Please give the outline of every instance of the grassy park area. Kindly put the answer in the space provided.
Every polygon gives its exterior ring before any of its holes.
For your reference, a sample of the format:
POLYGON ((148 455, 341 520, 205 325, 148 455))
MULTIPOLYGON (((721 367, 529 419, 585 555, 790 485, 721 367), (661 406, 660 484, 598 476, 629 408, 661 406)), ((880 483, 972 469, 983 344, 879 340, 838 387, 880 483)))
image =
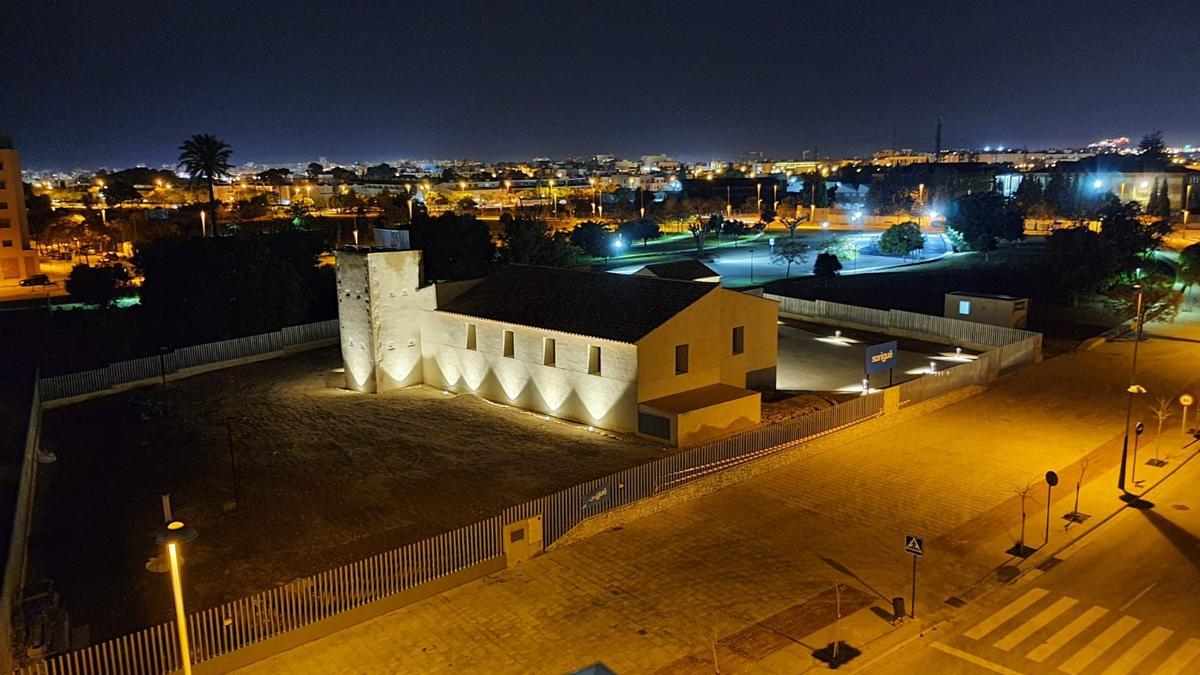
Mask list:
POLYGON ((357 394, 331 386, 338 378, 341 356, 335 347, 216 372, 45 412, 42 447, 59 459, 40 468, 37 515, 31 542, 31 580, 53 578, 75 627, 90 626, 92 640, 101 640, 171 618, 171 594, 166 576, 146 571, 146 561, 159 553, 153 537, 161 523, 160 493, 170 493, 176 516, 197 528, 201 537, 186 547, 184 581, 191 609, 202 609, 488 517, 506 507, 663 456, 665 449, 480 400, 420 386, 380 395, 357 394), (237 459, 239 502, 235 509, 229 442, 232 437, 237 459))

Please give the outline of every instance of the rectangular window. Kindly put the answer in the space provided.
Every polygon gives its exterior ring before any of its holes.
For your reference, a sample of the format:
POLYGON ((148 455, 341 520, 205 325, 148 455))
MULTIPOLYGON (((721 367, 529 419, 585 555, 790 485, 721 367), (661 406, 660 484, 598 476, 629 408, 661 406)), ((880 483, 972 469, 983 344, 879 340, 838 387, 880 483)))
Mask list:
POLYGON ((11 219, 7 218, 0 218, 0 229, 6 229, 11 227, 11 219))
POLYGON ((687 373, 689 369, 689 346, 686 344, 675 346, 675 374, 678 375, 687 373))
POLYGON ((554 338, 543 338, 543 365, 552 367, 555 366, 556 356, 556 343, 554 338))
POLYGON ((514 332, 511 330, 503 330, 503 356, 507 358, 514 358, 514 332))
POLYGON ((732 331, 732 355, 738 355, 744 353, 744 326, 735 326, 732 331))
POLYGON ((601 354, 600 347, 595 345, 589 345, 588 350, 588 374, 599 375, 601 374, 601 354))
POLYGON ((664 417, 643 411, 639 411, 638 416, 638 431, 643 434, 661 438, 669 441, 671 437, 671 420, 664 417))
POLYGON ((0 210, 6 210, 10 207, 9 206, 7 202, 0 201, 0 210))
POLYGON ((958 313, 961 315, 969 315, 971 308, 971 302, 967 300, 960 300, 959 303, 958 313))
POLYGON ((2 245, 5 248, 11 248, 13 245, 13 241, 11 240, 3 240, 2 245))
POLYGON ((5 189, 6 189, 6 182, 2 180, 0 180, 0 190, 5 189))
POLYGON ((476 324, 467 324, 466 345, 466 349, 474 351, 477 350, 477 331, 476 324))

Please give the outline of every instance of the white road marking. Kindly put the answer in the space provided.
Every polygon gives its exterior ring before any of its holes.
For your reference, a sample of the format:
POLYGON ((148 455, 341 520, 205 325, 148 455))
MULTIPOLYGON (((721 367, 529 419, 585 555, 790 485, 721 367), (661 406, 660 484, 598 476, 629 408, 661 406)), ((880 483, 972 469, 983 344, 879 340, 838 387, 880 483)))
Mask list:
POLYGON ((1028 654, 1027 658, 1040 663, 1050 656, 1064 645, 1076 637, 1108 612, 1106 608, 1093 606, 1062 629, 1050 637, 1038 647, 1028 654))
POLYGON ((1042 598, 1048 595, 1049 591, 1041 588, 1035 588, 1030 590, 1023 595, 964 633, 966 637, 973 639, 980 639, 1042 598))
POLYGON ((1115 660, 1104 670, 1102 675, 1116 675, 1133 672, 1134 667, 1148 656, 1172 635, 1174 631, 1161 627, 1156 627, 1145 635, 1136 643, 1115 660))
POLYGON ((961 650, 949 646, 939 642, 933 642, 930 646, 935 649, 956 657, 969 663, 1002 675, 1023 675, 1018 671, 1016 671, 961 650))
POLYGON ((1072 675, 1077 675, 1086 668, 1141 622, 1140 620, 1130 616, 1123 616, 1075 654, 1060 666, 1060 669, 1072 675))
POLYGON ((1157 581, 1152 583, 1120 607, 1118 608, 1117 612, 1123 612, 1157 585, 1157 581))
POLYGON ((1063 597, 1047 608, 1009 633, 994 644, 997 648, 1008 651, 1015 647, 1034 633, 1047 625, 1077 603, 1076 599, 1068 597, 1063 597))
POLYGON ((1154 675, 1180 675, 1184 670, 1192 660, 1200 656, 1200 639, 1192 639, 1188 640, 1176 650, 1154 671, 1154 675))

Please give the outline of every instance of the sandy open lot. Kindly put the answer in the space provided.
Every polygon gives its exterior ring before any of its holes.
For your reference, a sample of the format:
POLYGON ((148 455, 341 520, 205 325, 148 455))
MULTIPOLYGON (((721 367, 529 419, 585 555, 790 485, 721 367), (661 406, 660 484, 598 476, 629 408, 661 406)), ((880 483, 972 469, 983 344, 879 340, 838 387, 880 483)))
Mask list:
POLYGON ((378 395, 357 394, 326 386, 341 357, 336 347, 239 367, 46 412, 43 446, 58 456, 58 463, 44 466, 39 487, 39 512, 32 542, 32 581, 44 575, 54 580, 75 626, 88 624, 96 641, 170 618, 170 593, 167 578, 144 570, 147 560, 158 553, 152 537, 161 522, 160 492, 171 493, 176 516, 199 529, 201 537, 186 550, 185 589, 192 609, 204 608, 490 516, 505 507, 663 456, 666 449, 482 401, 420 387, 378 395), (227 421, 232 429, 240 479, 240 507, 234 510, 227 421))

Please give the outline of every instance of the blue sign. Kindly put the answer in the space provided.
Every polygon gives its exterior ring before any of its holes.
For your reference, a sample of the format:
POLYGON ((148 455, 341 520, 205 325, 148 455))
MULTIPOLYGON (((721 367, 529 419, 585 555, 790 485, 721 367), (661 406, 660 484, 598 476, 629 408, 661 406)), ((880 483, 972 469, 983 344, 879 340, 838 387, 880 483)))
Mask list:
POLYGON ((866 374, 870 374, 889 371, 895 366, 898 355, 898 345, 896 341, 889 342, 867 347, 865 357, 866 360, 865 365, 866 374))

